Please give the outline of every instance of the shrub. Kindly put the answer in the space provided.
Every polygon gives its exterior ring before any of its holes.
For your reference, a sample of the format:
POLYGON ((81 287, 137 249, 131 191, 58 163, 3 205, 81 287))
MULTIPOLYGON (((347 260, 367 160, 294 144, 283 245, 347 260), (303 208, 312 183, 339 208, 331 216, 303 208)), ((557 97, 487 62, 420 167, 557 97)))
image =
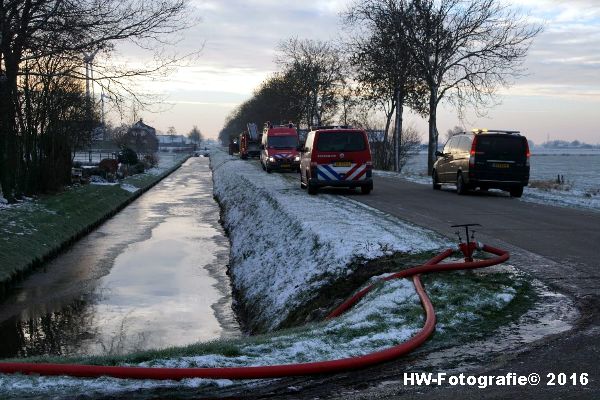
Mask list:
POLYGON ((567 191, 571 190, 572 186, 572 182, 565 182, 563 181, 559 182, 553 179, 546 180, 534 180, 529 182, 529 187, 536 188, 543 191, 557 190, 560 191, 567 191))
POLYGON ((101 160, 99 164, 99 168, 102 169, 106 173, 115 174, 118 168, 118 161, 114 159, 110 159, 106 158, 101 160))
POLYGON ((133 165, 137 164, 139 160, 138 159, 137 153, 133 150, 131 148, 125 147, 119 152, 118 157, 118 161, 121 163, 129 165, 133 165))

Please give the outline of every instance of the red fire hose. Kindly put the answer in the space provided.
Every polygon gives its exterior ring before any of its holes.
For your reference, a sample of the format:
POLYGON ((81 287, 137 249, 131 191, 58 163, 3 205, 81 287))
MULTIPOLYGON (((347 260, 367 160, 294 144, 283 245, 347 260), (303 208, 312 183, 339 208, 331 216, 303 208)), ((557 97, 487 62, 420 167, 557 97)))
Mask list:
MULTIPOLYGON (((171 368, 149 367, 103 366, 67 364, 33 363, 0 363, 0 373, 15 373, 45 375, 55 375, 92 378, 104 376, 132 379, 177 380, 188 378, 226 379, 249 379, 272 378, 321 374, 360 369, 369 366, 393 360, 413 350, 426 341, 435 329, 436 318, 433 306, 422 285, 419 274, 433 272, 480 268, 495 265, 508 260, 509 256, 508 252, 483 244, 481 250, 494 254, 494 258, 477 261, 438 264, 454 252, 449 248, 422 265, 398 272, 383 279, 386 281, 399 278, 412 277, 415 288, 426 314, 426 320, 422 329, 408 341, 390 348, 361 356, 335 360, 295 364, 263 366, 208 368, 171 368)), ((354 305, 375 286, 371 284, 347 300, 327 316, 327 320, 338 316, 354 305)), ((465 248, 472 251, 475 244, 473 242, 461 247, 466 258, 470 258, 465 248)))

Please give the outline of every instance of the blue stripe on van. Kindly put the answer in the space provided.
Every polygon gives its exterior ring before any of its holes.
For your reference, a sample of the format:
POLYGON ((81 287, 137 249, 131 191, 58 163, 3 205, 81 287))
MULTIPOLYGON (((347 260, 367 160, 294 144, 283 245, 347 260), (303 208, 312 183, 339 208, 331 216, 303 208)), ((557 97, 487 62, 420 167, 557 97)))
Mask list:
POLYGON ((332 174, 336 179, 337 180, 342 180, 342 179, 335 170, 328 165, 322 165, 322 167, 332 174))

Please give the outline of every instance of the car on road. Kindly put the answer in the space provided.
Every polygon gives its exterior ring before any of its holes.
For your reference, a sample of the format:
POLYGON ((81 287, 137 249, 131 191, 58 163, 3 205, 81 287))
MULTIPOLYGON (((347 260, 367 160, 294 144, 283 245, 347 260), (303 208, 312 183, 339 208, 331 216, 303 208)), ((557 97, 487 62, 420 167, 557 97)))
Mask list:
POLYGON ((290 170, 297 171, 299 168, 300 156, 297 150, 298 144, 298 132, 292 123, 285 125, 275 126, 269 123, 267 123, 263 131, 260 148, 261 149, 260 158, 260 162, 263 169, 269 173, 274 170, 290 170))
POLYGON ((321 186, 354 188, 360 187, 363 194, 369 194, 373 189, 371 153, 365 130, 355 129, 344 126, 327 126, 315 128, 308 133, 304 146, 300 147, 300 184, 302 188, 307 188, 309 194, 316 194, 321 186))
POLYGON ((479 129, 454 135, 447 141, 442 152, 436 151, 437 159, 433 166, 432 175, 433 189, 439 190, 442 184, 454 184, 458 194, 465 194, 470 190, 477 188, 483 191, 494 188, 508 191, 512 197, 521 197, 524 187, 528 184, 530 172, 530 152, 527 139, 517 131, 479 129))

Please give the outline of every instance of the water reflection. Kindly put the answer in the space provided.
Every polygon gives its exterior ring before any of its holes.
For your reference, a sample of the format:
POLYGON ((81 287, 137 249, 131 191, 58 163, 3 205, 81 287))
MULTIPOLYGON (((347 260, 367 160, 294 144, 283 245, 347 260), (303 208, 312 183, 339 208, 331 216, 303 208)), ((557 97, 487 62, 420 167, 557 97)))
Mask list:
POLYGON ((225 273, 228 253, 228 243, 218 223, 219 211, 212 198, 212 184, 207 159, 191 159, 184 166, 41 271, 28 278, 0 308, 0 357, 43 355, 118 354, 147 349, 181 345, 223 337, 236 337, 240 333, 231 308, 228 279, 225 273))
POLYGON ((70 354, 75 352, 81 345, 83 341, 87 340, 96 333, 84 327, 92 326, 93 315, 90 310, 86 301, 78 300, 67 305, 59 312, 51 312, 36 318, 22 320, 15 316, 4 322, 0 327, 0 334, 2 341, 0 348, 0 357, 9 357, 13 356, 24 357, 42 354, 70 354))

